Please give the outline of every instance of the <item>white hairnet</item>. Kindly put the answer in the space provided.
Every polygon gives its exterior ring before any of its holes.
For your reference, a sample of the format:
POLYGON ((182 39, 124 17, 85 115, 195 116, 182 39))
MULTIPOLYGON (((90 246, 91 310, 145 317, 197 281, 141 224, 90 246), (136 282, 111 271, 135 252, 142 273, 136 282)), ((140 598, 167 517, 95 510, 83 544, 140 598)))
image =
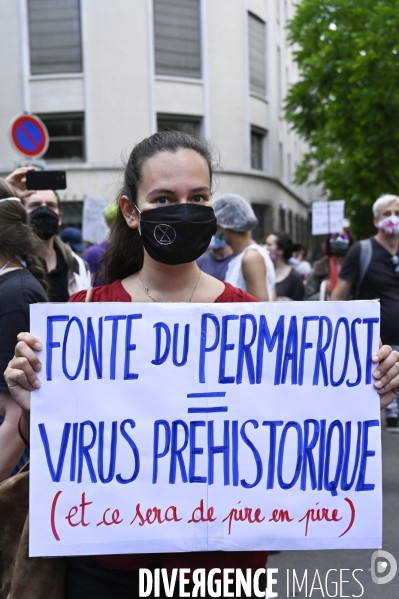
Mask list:
POLYGON ((259 223, 250 204, 243 197, 236 194, 226 194, 217 198, 213 202, 213 207, 216 217, 218 225, 224 228, 233 230, 239 232, 243 232, 252 230, 259 223))

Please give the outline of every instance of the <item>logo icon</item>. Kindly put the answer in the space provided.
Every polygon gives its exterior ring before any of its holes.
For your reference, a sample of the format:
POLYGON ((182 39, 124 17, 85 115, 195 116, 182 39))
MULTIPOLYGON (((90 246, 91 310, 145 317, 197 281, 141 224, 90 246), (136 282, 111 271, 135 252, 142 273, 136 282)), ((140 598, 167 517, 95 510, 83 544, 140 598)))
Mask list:
POLYGON ((397 562, 393 555, 386 551, 382 550, 378 550, 373 553, 371 560, 371 573, 372 581, 376 584, 385 584, 391 581, 395 576, 397 572, 397 562))
POLYGON ((160 224, 155 227, 154 232, 154 237, 156 241, 162 245, 169 245, 173 243, 176 238, 176 232, 174 228, 169 225, 165 224, 160 224))

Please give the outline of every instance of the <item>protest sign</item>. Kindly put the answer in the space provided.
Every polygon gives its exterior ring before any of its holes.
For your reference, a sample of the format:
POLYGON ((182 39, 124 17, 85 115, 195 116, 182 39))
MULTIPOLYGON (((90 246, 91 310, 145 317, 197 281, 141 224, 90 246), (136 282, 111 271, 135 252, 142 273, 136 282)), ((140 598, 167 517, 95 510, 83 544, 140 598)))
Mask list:
POLYGON ((313 202, 312 207, 312 235, 319 235, 331 233, 338 233, 342 231, 343 225, 345 202, 344 200, 335 200, 337 201, 319 202, 313 202))
POLYGON ((85 198, 84 202, 83 211, 82 234, 84 240, 94 244, 103 242, 107 237, 109 231, 104 218, 103 211, 110 203, 104 199, 99 199, 85 198))
POLYGON ((379 302, 286 302, 280 303, 192 304, 141 304, 137 303, 43 304, 31 306, 32 332, 43 341, 41 388, 32 393, 30 508, 30 556, 36 556, 193 551, 291 549, 372 548, 381 546, 381 465, 379 399, 372 383, 372 355, 379 343, 379 302))

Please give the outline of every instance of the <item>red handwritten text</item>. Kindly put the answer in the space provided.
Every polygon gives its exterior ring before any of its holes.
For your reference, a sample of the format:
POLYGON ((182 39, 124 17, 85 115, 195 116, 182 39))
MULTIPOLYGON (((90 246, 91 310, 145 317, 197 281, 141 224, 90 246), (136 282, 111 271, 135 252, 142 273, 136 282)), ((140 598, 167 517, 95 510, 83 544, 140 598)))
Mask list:
POLYGON ((204 522, 208 521, 212 522, 217 519, 213 516, 214 512, 214 508, 210 506, 207 510, 207 515, 205 516, 204 512, 204 508, 203 499, 201 499, 198 507, 193 510, 190 521, 189 519, 187 523, 193 523, 204 522))
POLYGON ((144 517, 141 509, 140 502, 136 506, 136 513, 130 524, 133 524, 138 517, 139 522, 139 526, 144 526, 146 523, 151 525, 155 523, 162 524, 165 522, 177 522, 183 519, 177 517, 177 510, 176 506, 169 506, 165 511, 164 517, 162 517, 162 510, 156 507, 147 509, 144 517))
POLYGON ((283 522, 287 521, 288 522, 292 522, 293 520, 294 519, 290 517, 288 510, 282 510, 274 509, 272 513, 272 517, 269 520, 269 522, 283 522))
POLYGON ((86 502, 85 493, 84 491, 82 494, 82 500, 79 506, 81 509, 81 517, 79 521, 73 523, 72 519, 78 514, 79 510, 78 506, 73 506, 70 510, 68 514, 65 518, 68 522, 71 527, 75 527, 81 525, 86 528, 90 523, 85 521, 85 512, 86 506, 90 505, 94 502, 86 502))
POLYGON ((264 522, 265 518, 261 516, 261 509, 257 507, 254 511, 254 515, 252 517, 252 508, 247 508, 236 509, 238 508, 232 508, 229 513, 222 521, 223 522, 228 521, 228 533, 230 536, 233 521, 238 522, 244 522, 246 521, 251 524, 255 523, 259 523, 264 522))
MULTIPOLYGON (((328 508, 318 508, 316 509, 310 508, 302 518, 297 521, 299 522, 306 521, 305 530, 305 537, 308 533, 309 522, 319 522, 323 521, 330 522, 337 522, 343 519, 342 517, 338 517, 338 509, 333 509, 330 517, 328 508)), ((315 504, 318 505, 318 502, 315 504)))
POLYGON ((119 519, 120 514, 119 509, 115 509, 112 513, 111 517, 111 521, 107 520, 106 516, 107 512, 111 510, 111 508, 107 508, 104 512, 102 521, 98 522, 96 526, 100 526, 102 524, 106 524, 104 525, 109 526, 115 524, 117 525, 123 522, 123 518, 119 519))

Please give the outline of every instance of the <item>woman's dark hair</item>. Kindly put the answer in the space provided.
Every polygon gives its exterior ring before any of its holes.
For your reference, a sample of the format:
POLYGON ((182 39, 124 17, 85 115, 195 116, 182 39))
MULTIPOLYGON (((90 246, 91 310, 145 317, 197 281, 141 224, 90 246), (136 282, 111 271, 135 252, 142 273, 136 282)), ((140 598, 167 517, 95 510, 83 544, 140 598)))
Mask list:
MULTIPOLYGON (((337 234, 329 234, 327 237, 326 241, 326 245, 325 254, 328 256, 332 256, 333 254, 331 247, 330 241, 332 237, 336 235, 337 234)), ((342 232, 347 235, 347 237, 349 241, 348 249, 352 246, 354 242, 354 238, 349 228, 345 227, 344 227, 342 232)))
POLYGON ((283 232, 274 232, 273 235, 275 235, 277 239, 276 242, 278 249, 283 251, 283 258, 286 263, 292 256, 294 246, 292 240, 289 235, 283 232))
MULTIPOLYGON (((118 204, 122 195, 126 195, 132 203, 137 205, 138 187, 142 177, 142 168, 146 160, 162 152, 176 152, 181 149, 193 150, 203 157, 208 166, 210 178, 210 185, 212 189, 212 177, 215 169, 213 163, 211 146, 207 140, 198 135, 175 131, 157 132, 136 145, 129 156, 124 173, 124 184, 118 195, 118 204)), ((103 257, 100 278, 106 285, 118 279, 122 279, 142 269, 144 253, 140 235, 138 229, 131 229, 127 224, 119 206, 116 218, 110 229, 109 242, 108 247, 103 257)))
MULTIPOLYGON (((0 202, 0 253, 5 257, 9 259, 19 259, 25 262, 27 268, 41 284, 46 292, 48 288, 45 270, 38 257, 42 244, 41 240, 35 235, 30 226, 28 213, 20 201, 11 200, 9 201, 0 202)), ((5 181, 0 179, 0 199, 5 199, 11 197, 17 197, 17 194, 13 187, 5 181)))

